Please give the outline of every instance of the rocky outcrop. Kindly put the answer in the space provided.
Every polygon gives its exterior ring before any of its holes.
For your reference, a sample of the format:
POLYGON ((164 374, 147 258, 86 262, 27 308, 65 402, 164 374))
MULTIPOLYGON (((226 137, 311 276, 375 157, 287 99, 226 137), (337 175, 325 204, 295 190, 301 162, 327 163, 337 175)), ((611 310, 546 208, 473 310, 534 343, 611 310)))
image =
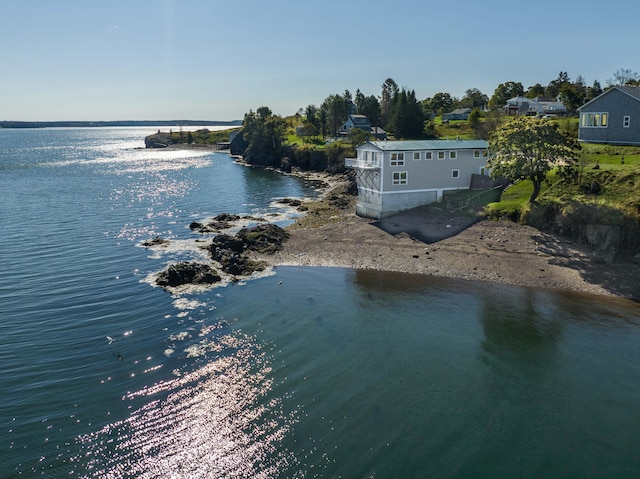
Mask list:
POLYGON ((221 278, 215 270, 209 266, 205 264, 194 262, 181 262, 170 266, 159 274, 155 283, 164 288, 181 286, 187 284, 212 284, 221 281, 221 278))
POLYGON ((177 143, 170 133, 167 133, 158 131, 158 133, 150 135, 145 138, 145 148, 165 148, 175 143, 177 143))
POLYGON ((266 266, 263 262, 252 260, 249 255, 250 252, 273 253, 282 249, 282 244, 288 237, 286 231, 276 225, 268 224, 248 228, 244 228, 234 236, 223 234, 217 235, 212 241, 208 248, 210 254, 213 260, 219 263, 223 272, 233 276, 249 276, 255 272, 264 270, 266 266))
POLYGON ((257 225, 251 228, 243 228, 236 236, 243 242, 246 249, 256 252, 263 253, 274 253, 282 249, 282 245, 288 238, 288 233, 283 229, 273 224, 257 225))
POLYGON ((189 225, 190 229, 202 233, 216 233, 236 226, 236 223, 242 220, 246 221, 257 222, 265 221, 264 219, 248 216, 242 216, 226 213, 222 213, 222 214, 215 216, 211 221, 204 223, 194 221, 189 225))

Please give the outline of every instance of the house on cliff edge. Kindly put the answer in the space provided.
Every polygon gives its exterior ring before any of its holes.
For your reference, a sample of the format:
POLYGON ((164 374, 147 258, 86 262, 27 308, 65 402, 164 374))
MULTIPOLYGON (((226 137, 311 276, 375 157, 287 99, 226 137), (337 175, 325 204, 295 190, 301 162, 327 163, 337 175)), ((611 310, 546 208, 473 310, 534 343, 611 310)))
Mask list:
POLYGON ((488 180, 486 162, 489 156, 487 142, 483 140, 458 140, 377 141, 368 142, 356 147, 357 157, 345 159, 345 166, 355 170, 357 175, 358 197, 356 212, 358 216, 379 219, 402 211, 442 200, 444 192, 471 188, 472 180, 488 180))
POLYGON ((640 87, 622 86, 614 86, 579 108, 580 118, 578 140, 583 142, 615 144, 620 145, 640 145, 640 87))

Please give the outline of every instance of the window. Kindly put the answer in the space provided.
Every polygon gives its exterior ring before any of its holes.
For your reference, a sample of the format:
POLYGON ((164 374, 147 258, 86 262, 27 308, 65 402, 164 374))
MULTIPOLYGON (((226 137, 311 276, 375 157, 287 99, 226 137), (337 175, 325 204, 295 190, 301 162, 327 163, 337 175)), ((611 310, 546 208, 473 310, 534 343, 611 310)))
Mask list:
POLYGON ((457 151, 449 151, 449 159, 456 159, 457 157, 457 151))
POLYGON ((602 127, 606 128, 608 121, 608 113, 604 112, 592 112, 588 113, 582 113, 580 120, 580 127, 602 127))
POLYGON ((488 156, 488 150, 482 150, 482 156, 483 158, 487 158, 488 156))
POLYGON ((629 128, 630 126, 630 116, 624 116, 623 121, 623 127, 625 128, 629 128))
POLYGON ((377 166, 378 164, 378 153, 374 151, 372 151, 371 154, 372 154, 371 156, 372 164, 377 166))
POLYGON ((421 155, 420 152, 414 152, 413 155, 413 159, 415 160, 419 160, 421 159, 421 155))
POLYGON ((404 164, 404 153, 391 153, 390 164, 390 166, 403 166, 404 164))
POLYGON ((443 151, 438 151, 437 153, 439 161, 440 160, 445 159, 445 152, 443 151))
POLYGON ((453 170, 452 171, 452 178, 459 178, 460 174, 460 170, 455 169, 453 170))
POLYGON ((481 157, 480 150, 474 150, 473 155, 474 158, 479 158, 481 157))
POLYGON ((430 151, 426 151, 425 154, 425 159, 427 160, 431 160, 433 156, 432 157, 432 152, 430 151))
POLYGON ((392 183, 394 185, 403 185, 407 184, 407 172, 405 171, 400 171, 396 172, 393 172, 392 183))

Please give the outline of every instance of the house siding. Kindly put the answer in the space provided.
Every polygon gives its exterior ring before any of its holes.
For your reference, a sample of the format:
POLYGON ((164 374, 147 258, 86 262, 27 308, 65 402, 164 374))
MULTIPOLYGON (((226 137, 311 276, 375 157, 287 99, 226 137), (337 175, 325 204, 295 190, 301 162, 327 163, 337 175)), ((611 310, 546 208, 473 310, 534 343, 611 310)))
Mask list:
POLYGON ((580 108, 580 123, 578 137, 579 141, 598 143, 621 144, 635 145, 640 144, 640 101, 626 93, 614 87, 580 108), (602 113, 608 113, 607 127, 591 127, 582 125, 582 118, 585 113, 602 113), (630 126, 625 128, 623 124, 625 115, 630 117, 630 126))

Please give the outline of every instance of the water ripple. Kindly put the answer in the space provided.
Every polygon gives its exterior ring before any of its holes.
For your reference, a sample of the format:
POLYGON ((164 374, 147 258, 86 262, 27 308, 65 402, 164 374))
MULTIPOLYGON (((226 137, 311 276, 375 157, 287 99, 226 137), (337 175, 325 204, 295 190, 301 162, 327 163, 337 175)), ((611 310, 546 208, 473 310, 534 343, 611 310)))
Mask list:
POLYGON ((223 477, 256 478, 276 477, 278 473, 296 463, 293 453, 281 450, 280 445, 295 421, 295 414, 284 415, 281 400, 276 398, 264 399, 272 388, 271 369, 265 354, 256 347, 252 340, 238 333, 222 336, 201 354, 210 354, 214 351, 216 356, 194 371, 181 375, 172 380, 148 387, 128 395, 126 401, 143 402, 127 419, 110 424, 98 431, 79 438, 83 450, 77 460, 81 462, 89 458, 86 469, 79 477, 119 478, 124 477, 150 478, 154 477, 197 478, 223 477))

